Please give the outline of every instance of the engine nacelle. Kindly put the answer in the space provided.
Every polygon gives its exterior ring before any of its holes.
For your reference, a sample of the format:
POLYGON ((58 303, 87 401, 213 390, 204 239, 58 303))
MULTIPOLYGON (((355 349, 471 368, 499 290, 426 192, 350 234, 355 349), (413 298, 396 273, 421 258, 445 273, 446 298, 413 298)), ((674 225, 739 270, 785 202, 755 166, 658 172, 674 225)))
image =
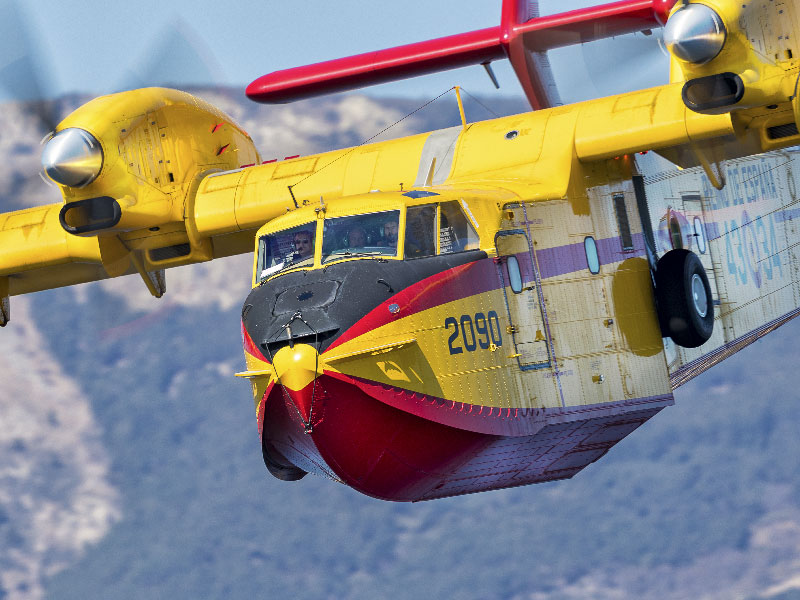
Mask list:
POLYGON ((796 10, 793 2, 772 2, 768 4, 735 0, 702 0, 676 4, 665 27, 664 36, 665 42, 673 58, 673 80, 684 80, 683 99, 686 106, 693 111, 708 114, 718 114, 735 110, 784 104, 795 93, 794 86, 797 75, 799 46, 794 45, 799 33, 796 10))
POLYGON ((146 88, 100 97, 91 101, 75 111, 62 122, 46 144, 42 159, 46 174, 60 186, 65 202, 60 214, 60 223, 67 232, 80 236, 91 236, 140 230, 156 232, 163 228, 175 228, 175 241, 185 240, 189 225, 184 226, 184 216, 191 214, 190 205, 200 179, 209 172, 228 170, 259 162, 259 156, 250 137, 225 114, 209 104, 187 93, 163 88, 146 88))

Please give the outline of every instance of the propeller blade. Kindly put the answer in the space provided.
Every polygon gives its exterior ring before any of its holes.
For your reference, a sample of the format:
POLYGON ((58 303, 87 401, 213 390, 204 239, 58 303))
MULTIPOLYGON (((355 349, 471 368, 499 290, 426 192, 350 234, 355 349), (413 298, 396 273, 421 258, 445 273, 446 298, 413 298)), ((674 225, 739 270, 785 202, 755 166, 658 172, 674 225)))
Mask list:
POLYGON ((649 88, 669 82, 669 57, 663 45, 662 29, 648 34, 636 33, 600 41, 595 44, 605 43, 599 47, 592 44, 585 44, 582 48, 584 59, 590 74, 593 85, 600 94, 607 95, 649 88), (621 77, 621 71, 626 74, 621 77))
POLYGON ((0 3, 0 87, 7 97, 13 100, 26 102, 28 111, 35 116, 42 134, 53 131, 60 120, 56 103, 48 99, 53 86, 47 84, 53 80, 48 66, 49 62, 41 53, 42 46, 36 39, 28 25, 29 20, 13 1, 7 0, 0 3))
POLYGON ((222 85, 225 79, 222 68, 200 36, 182 19, 176 18, 173 22, 164 27, 156 38, 158 40, 150 50, 144 54, 135 67, 128 69, 125 81, 119 86, 118 91, 155 86, 163 87, 216 86, 222 85))
POLYGON ((669 82, 669 57, 664 47, 660 28, 647 35, 640 32, 595 41, 551 51, 557 84, 565 102, 573 102, 658 86, 669 82))

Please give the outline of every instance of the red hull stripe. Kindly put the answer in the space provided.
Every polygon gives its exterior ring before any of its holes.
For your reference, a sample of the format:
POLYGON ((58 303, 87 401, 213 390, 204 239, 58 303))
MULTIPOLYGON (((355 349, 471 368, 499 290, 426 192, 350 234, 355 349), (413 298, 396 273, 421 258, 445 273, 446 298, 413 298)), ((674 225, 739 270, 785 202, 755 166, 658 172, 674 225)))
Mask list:
MULTIPOLYGON (((483 259, 435 274, 412 285, 391 297, 375 308, 332 343, 329 350, 385 324, 443 304, 502 288, 495 263, 489 259, 483 259), (387 309, 391 304, 398 304, 399 310, 393 313, 387 309)), ((542 280, 588 269, 583 242, 543 249, 536 252, 542 280)), ((623 251, 619 237, 596 240, 601 264, 610 264, 645 255, 644 238, 641 233, 633 236, 633 250, 623 251)), ((521 260, 523 282, 534 282, 534 275, 527 260, 521 260)))
POLYGON ((533 435, 548 423, 565 422, 592 417, 611 416, 657 404, 661 407, 672 405, 674 401, 671 395, 637 398, 602 404, 534 409, 489 407, 468 404, 427 395, 357 377, 331 372, 326 375, 354 385, 373 398, 405 412, 448 426, 484 434, 512 437, 533 435))
POLYGON ((258 359, 264 362, 269 363, 265 356, 261 352, 255 344, 246 329, 243 322, 241 324, 242 341, 245 352, 258 359))
POLYGON ((373 309, 363 318, 331 344, 329 350, 391 321, 397 320, 442 304, 500 288, 495 266, 488 258, 447 270, 422 280, 404 289, 373 309), (399 310, 393 313, 387 309, 390 304, 398 304, 399 310))
POLYGON ((323 395, 313 412, 313 431, 307 434, 294 406, 276 386, 266 403, 265 438, 288 460, 304 470, 334 477, 365 494, 389 500, 402 501, 418 500, 435 488, 448 473, 452 473, 486 447, 494 438, 472 432, 449 427, 420 418, 377 401, 352 384, 323 376, 317 380, 323 395))
MULTIPOLYGON (((276 387, 265 396, 264 438, 290 462, 305 470, 334 478, 368 495, 395 501, 419 500, 570 477, 603 454, 614 444, 660 410, 674 403, 671 396, 638 399, 590 406, 544 409, 525 419, 538 424, 533 434, 508 436, 481 433, 447 425, 380 402, 353 382, 324 375, 317 380, 322 395, 313 412, 313 431, 308 435, 290 400, 276 387)), ((433 403, 434 409, 442 413, 452 413, 452 403, 433 403)), ((483 422, 503 421, 502 412, 494 410, 492 416, 479 417, 483 422)))

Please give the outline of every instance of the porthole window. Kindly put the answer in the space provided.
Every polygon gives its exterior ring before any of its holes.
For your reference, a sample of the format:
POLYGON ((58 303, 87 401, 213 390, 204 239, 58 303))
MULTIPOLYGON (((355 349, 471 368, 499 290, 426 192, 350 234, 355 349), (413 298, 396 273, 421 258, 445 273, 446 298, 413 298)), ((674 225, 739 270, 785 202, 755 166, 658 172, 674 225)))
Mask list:
POLYGON ((694 235, 697 242, 698 250, 700 254, 705 254, 707 249, 707 245, 704 228, 702 221, 699 217, 694 217, 693 225, 694 227, 694 235))
POLYGON ((589 236, 584 239, 584 245, 588 268, 592 274, 599 274, 600 262, 596 243, 593 237, 589 236))
POLYGON ((522 277, 518 261, 515 256, 508 256, 506 263, 510 287, 515 294, 521 293, 522 289, 522 277))

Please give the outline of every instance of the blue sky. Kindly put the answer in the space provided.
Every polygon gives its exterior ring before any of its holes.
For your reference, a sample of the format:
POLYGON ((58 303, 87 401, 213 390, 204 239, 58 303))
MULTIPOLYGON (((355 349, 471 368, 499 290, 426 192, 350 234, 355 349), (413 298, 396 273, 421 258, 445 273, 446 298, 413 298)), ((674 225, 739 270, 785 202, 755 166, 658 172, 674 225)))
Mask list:
MULTIPOLYGON (((495 25, 499 23, 501 0, 406 0, 402 2, 372 2, 307 0, 302 3, 284 1, 235 2, 225 5, 207 0, 140 0, 134 3, 86 1, 80 3, 49 0, 40 0, 22 7, 41 53, 52 74, 46 91, 49 96, 71 91, 102 93, 143 84, 154 70, 147 66, 148 57, 158 53, 155 49, 166 46, 167 59, 157 72, 168 72, 176 85, 211 82, 242 87, 260 75, 274 70, 495 25), (173 43, 178 31, 204 58, 192 65, 180 58, 173 43)), ((464 86, 470 93, 497 94, 483 70, 478 66, 372 88, 373 94, 433 97, 456 83, 464 86)), ((514 95, 522 93, 505 60, 494 64, 503 94, 514 95)), ((600 3, 592 0, 542 0, 539 7, 544 14, 600 3)), ((556 61, 557 70, 570 72, 577 80, 585 79, 574 53, 556 61)))

